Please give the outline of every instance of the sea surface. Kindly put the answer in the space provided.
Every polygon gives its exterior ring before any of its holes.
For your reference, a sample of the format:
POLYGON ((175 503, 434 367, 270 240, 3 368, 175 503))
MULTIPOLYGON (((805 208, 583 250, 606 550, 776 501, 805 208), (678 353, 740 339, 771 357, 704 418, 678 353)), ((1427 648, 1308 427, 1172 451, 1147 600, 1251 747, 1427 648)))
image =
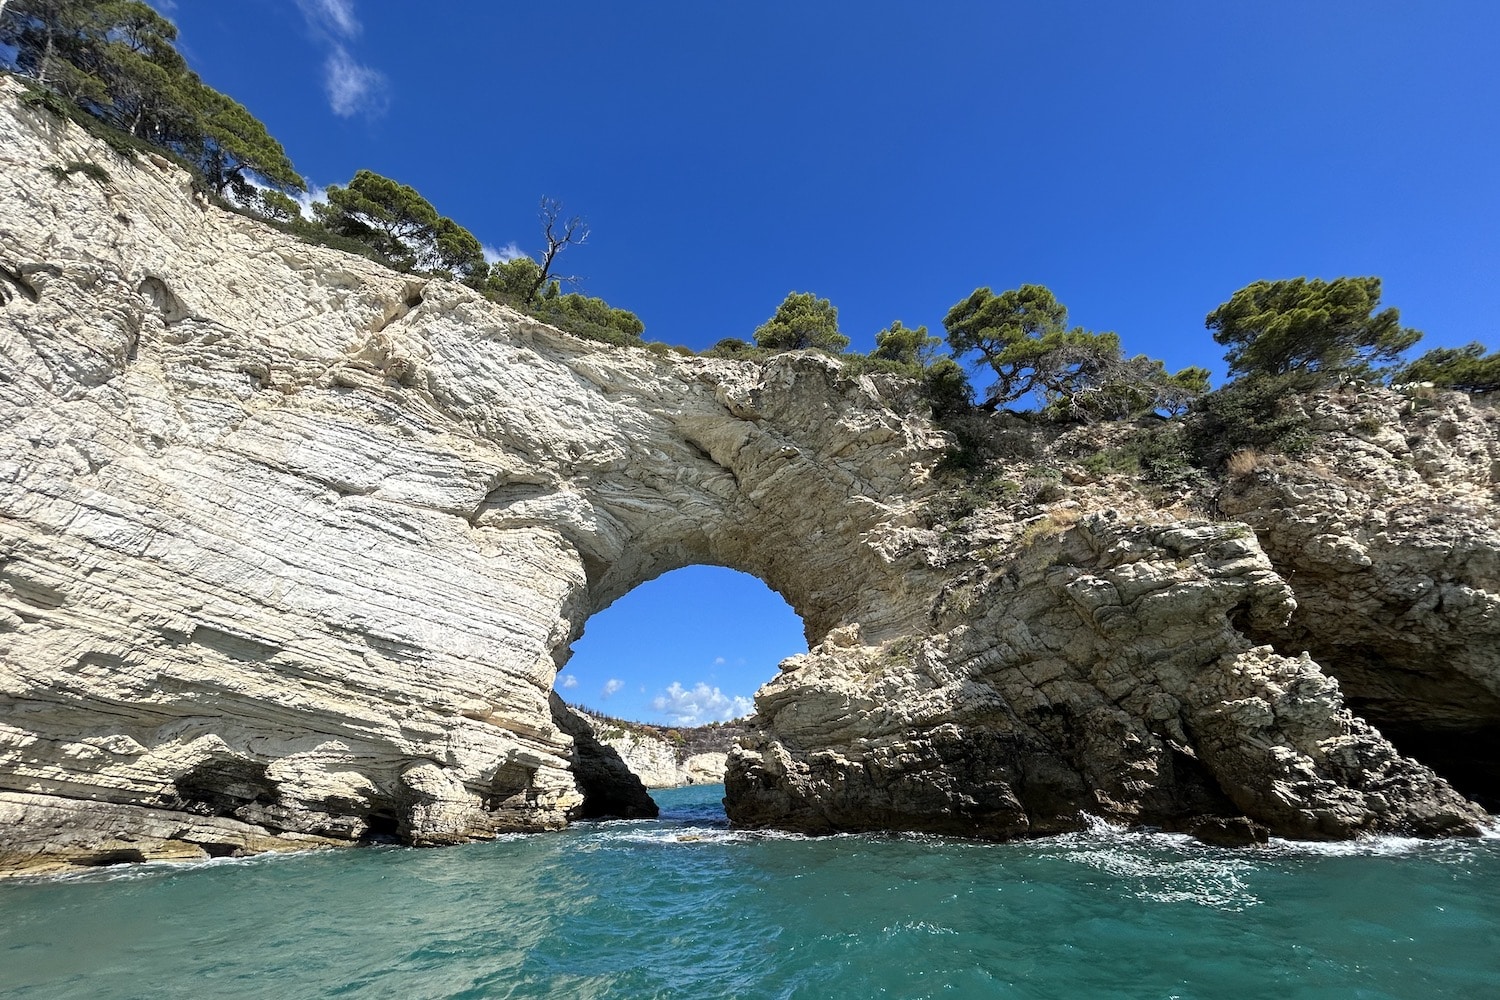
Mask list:
POLYGON ((1177 836, 1095 829, 1047 840, 995 845, 922 837, 846 836, 817 839, 730 831, 719 803, 721 785, 658 792, 659 820, 586 823, 560 834, 513 836, 490 843, 431 850, 392 847, 103 869, 69 877, 0 882, 0 995, 9 998, 625 998, 1170 998, 1500 998, 1500 839, 1430 842, 1388 839, 1350 845, 1279 844, 1251 851, 1207 847, 1177 836))

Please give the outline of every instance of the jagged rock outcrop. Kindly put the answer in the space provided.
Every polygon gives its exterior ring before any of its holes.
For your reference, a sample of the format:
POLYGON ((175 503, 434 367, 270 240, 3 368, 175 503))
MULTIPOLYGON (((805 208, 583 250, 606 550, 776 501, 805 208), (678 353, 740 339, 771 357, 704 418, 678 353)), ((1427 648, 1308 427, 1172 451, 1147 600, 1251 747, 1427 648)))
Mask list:
POLYGON ((1220 510, 1251 525, 1272 561, 1297 592, 1299 606, 1284 629, 1252 633, 1283 650, 1307 650, 1336 677, 1352 707, 1410 752, 1417 754, 1495 805, 1500 799, 1500 564, 1500 412, 1463 394, 1410 385, 1399 391, 1350 384, 1306 403, 1314 440, 1308 452, 1295 458, 1248 456, 1219 496, 1220 510))
POLYGON ((755 699, 762 732, 731 757, 728 801, 731 819, 749 825, 789 825, 813 832, 897 827, 996 838, 1080 829, 1081 813, 1190 830, 1209 817, 1240 813, 1285 835, 1315 838, 1394 830, 1431 834, 1472 830, 1477 813, 1428 771, 1400 758, 1383 739, 1343 709, 1337 685, 1307 657, 1289 658, 1250 644, 1232 623, 1237 618, 1273 630, 1294 610, 1292 595, 1243 524, 1123 523, 1109 511, 1080 519, 1066 510, 1045 515, 1028 541, 1001 547, 943 595, 933 614, 940 628, 926 638, 865 645, 854 627, 836 631, 808 656, 792 658, 755 699))
POLYGON ((959 536, 932 525, 933 471, 947 443, 900 384, 847 374, 824 356, 782 355, 762 364, 660 356, 566 336, 450 283, 395 274, 363 259, 308 245, 193 199, 188 178, 163 160, 124 161, 73 127, 16 106, 14 83, 0 79, 0 806, 0 868, 15 870, 139 857, 194 856, 390 836, 425 845, 561 826, 584 811, 577 741, 553 715, 549 686, 588 617, 640 583, 685 564, 720 564, 758 575, 799 611, 815 649, 761 691, 754 742, 730 760, 730 807, 739 821, 814 829, 897 827, 1001 836, 1071 828, 1079 808, 1146 823, 1241 816, 1290 835, 1333 836, 1387 828, 1429 833, 1471 830, 1482 814, 1344 710, 1336 686, 1312 660, 1266 650, 1293 609, 1292 594, 1248 528, 1186 520, 1102 481, 1069 500, 1031 495, 993 525, 959 536), (106 166, 110 180, 57 179, 45 167, 79 160, 106 166))
POLYGON ((551 699, 552 718, 573 740, 573 773, 584 802, 573 814, 579 818, 653 818, 659 814, 659 809, 647 791, 649 784, 611 742, 599 739, 593 718, 570 707, 554 694, 551 699))

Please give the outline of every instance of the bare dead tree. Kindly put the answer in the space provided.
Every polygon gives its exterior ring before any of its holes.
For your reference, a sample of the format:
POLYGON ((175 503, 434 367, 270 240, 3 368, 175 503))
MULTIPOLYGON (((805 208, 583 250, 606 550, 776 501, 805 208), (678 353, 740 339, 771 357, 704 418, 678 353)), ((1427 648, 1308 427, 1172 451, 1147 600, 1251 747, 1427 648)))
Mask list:
POLYGON ((531 303, 550 280, 577 281, 576 277, 553 278, 552 269, 558 255, 568 247, 584 244, 589 236, 589 229, 581 216, 573 216, 563 221, 561 203, 555 199, 543 197, 540 203, 540 219, 543 224, 546 246, 542 254, 539 271, 525 300, 531 303))

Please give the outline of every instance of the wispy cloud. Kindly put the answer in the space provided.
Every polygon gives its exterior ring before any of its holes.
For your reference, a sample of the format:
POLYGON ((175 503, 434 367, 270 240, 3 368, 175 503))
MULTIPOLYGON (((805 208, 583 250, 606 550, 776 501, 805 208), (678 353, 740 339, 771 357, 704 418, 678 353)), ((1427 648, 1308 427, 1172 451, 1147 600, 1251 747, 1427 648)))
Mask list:
POLYGON ((331 109, 340 117, 351 117, 357 114, 378 115, 384 111, 388 103, 384 76, 377 71, 354 60, 343 46, 335 44, 325 63, 325 86, 331 109))
POLYGON ((383 113, 388 105, 388 89, 386 79, 379 71, 359 61, 351 52, 348 45, 361 34, 362 27, 355 10, 354 0, 296 0, 309 27, 329 46, 324 68, 324 83, 331 110, 340 117, 350 117, 360 114, 375 116, 383 113))
POLYGON ((482 246, 485 262, 492 264, 499 262, 508 262, 528 255, 513 241, 500 248, 496 248, 488 245, 482 246))
POLYGON ((562 677, 561 684, 561 688, 568 689, 576 688, 579 682, 576 676, 571 674, 567 674, 562 677))
POLYGON ((719 687, 700 682, 690 689, 684 688, 681 683, 674 681, 663 694, 653 699, 652 708, 666 715, 670 722, 677 725, 693 726, 712 721, 726 721, 750 714, 754 707, 752 698, 724 694, 719 687))
POLYGON ((623 688, 625 685, 623 681, 619 679, 612 678, 607 680, 601 691, 601 697, 608 698, 623 688))
POLYGON ((299 6, 308 20, 323 27, 333 33, 351 39, 359 34, 361 26, 355 14, 352 0, 297 0, 299 6))

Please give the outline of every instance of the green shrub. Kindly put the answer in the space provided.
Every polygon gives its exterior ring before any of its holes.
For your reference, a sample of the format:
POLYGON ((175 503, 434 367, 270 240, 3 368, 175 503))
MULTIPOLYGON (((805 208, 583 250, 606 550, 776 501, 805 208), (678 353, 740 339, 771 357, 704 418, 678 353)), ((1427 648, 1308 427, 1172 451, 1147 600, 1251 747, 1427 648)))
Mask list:
POLYGON ((775 352, 769 349, 758 347, 740 338, 730 337, 721 339, 703 353, 704 357, 734 360, 747 360, 760 361, 770 357, 775 352))
POLYGON ((889 374, 918 380, 924 377, 924 369, 919 365, 896 360, 885 359, 859 354, 847 354, 840 357, 843 375, 853 378, 863 374, 889 374))
POLYGON ((1134 474, 1140 471, 1139 459, 1124 448, 1113 448, 1096 452, 1083 458, 1079 464, 1090 473, 1099 477, 1117 473, 1134 474))
POLYGON ((1244 449, 1293 455, 1303 451, 1313 442, 1308 416, 1299 404, 1301 396, 1314 388, 1322 380, 1317 373, 1294 371, 1281 375, 1254 374, 1239 379, 1201 398, 1193 407, 1186 422, 1185 451, 1201 467, 1216 471, 1222 469, 1229 456, 1244 449))
POLYGON ((68 163, 64 166, 50 166, 45 169, 61 182, 66 181, 74 174, 80 174, 100 184, 107 184, 111 178, 107 170, 92 162, 75 160, 68 163))

